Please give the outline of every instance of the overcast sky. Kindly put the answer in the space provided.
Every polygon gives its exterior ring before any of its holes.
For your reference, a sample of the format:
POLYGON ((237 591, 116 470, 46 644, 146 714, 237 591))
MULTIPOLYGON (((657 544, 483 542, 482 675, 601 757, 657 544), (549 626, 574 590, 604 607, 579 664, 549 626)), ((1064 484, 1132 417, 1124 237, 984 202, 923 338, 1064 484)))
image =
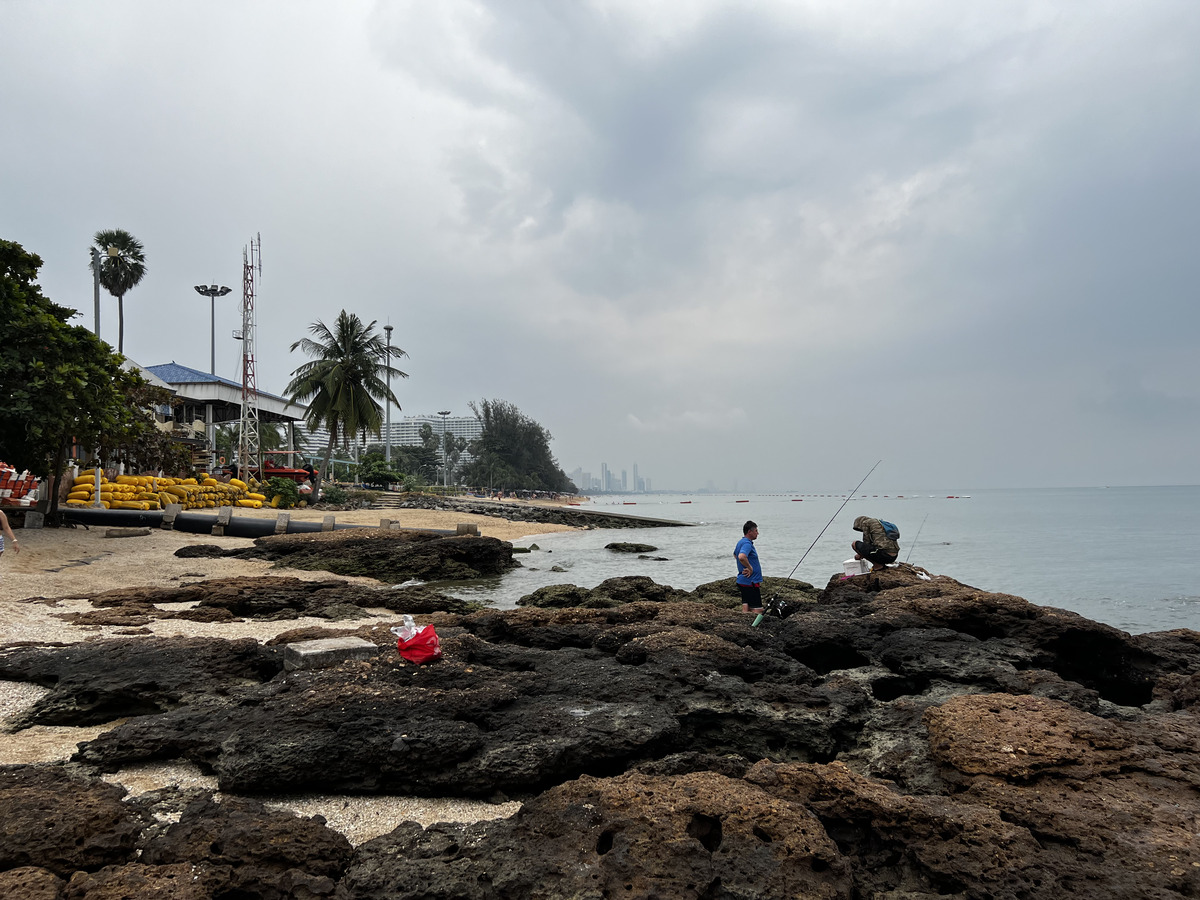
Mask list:
MULTIPOLYGON (((217 281, 235 289, 217 304, 217 373, 238 380, 242 248, 262 233, 256 369, 260 388, 279 394, 304 357, 287 349, 314 322, 346 310, 393 327, 410 378, 394 385, 405 415, 466 408, 481 397, 508 399, 547 428, 563 469, 638 468, 657 488, 848 489, 880 458, 876 490, 1196 483, 1200 444, 1200 216, 1200 2, 1057 2, 702 2, 698 0, 351 2, 0 2, 0 235, 43 257, 43 290, 93 323, 88 247, 95 230, 124 227, 145 243, 149 274, 126 298, 125 353, 144 366, 173 361, 207 371, 210 305, 192 286, 217 281)), ((116 301, 105 295, 101 335, 116 344, 116 301)))

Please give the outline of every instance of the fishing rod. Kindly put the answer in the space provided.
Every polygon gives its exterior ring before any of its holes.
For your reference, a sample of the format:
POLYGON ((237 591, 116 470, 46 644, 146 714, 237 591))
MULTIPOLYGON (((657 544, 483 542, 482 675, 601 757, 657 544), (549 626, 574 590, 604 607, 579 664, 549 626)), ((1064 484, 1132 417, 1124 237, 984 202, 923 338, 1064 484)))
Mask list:
POLYGON ((853 490, 847 496, 842 504, 822 529, 809 547, 802 556, 787 578, 790 579, 812 549, 848 502, 865 482, 882 461, 880 459, 868 472, 853 490))
POLYGON ((910 546, 909 552, 904 562, 907 564, 913 549, 914 549, 924 524, 928 517, 928 512, 923 519, 920 527, 910 546))

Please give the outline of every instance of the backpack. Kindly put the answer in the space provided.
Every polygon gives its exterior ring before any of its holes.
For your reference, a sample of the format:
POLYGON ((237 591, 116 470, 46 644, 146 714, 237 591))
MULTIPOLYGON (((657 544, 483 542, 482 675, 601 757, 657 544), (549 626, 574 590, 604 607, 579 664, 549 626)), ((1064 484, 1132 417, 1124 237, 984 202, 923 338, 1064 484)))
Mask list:
POLYGON ((888 521, 880 519, 879 522, 888 538, 894 541, 898 541, 900 537, 900 533, 898 527, 894 524, 888 521))

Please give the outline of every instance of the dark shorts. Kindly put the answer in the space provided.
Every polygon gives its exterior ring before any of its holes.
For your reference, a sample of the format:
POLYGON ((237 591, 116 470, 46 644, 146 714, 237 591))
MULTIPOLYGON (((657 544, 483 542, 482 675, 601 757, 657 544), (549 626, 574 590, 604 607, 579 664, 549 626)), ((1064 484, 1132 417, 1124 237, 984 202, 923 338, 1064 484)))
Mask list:
POLYGON ((886 565, 895 562, 897 555, 877 548, 870 544, 860 541, 855 541, 853 545, 855 552, 875 565, 886 565))
POLYGON ((738 588, 741 595, 742 604, 748 607, 750 611, 760 611, 762 608, 762 604, 760 584, 748 585, 738 584, 738 588))

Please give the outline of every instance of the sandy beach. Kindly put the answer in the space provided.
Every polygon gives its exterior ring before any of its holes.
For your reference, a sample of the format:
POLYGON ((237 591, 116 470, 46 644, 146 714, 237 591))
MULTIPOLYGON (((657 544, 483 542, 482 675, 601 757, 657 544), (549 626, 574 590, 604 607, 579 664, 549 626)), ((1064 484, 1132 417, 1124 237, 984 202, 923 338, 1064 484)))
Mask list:
MULTIPOLYGON (((233 549, 252 546, 253 539, 204 535, 154 529, 142 537, 107 537, 108 528, 17 529, 20 553, 7 549, 0 559, 0 648, 25 643, 69 643, 108 638, 138 639, 120 626, 72 625, 63 617, 93 608, 81 596, 121 587, 142 586, 178 586, 218 578, 272 574, 311 580, 333 578, 329 573, 277 568, 268 562, 255 560, 178 558, 173 554, 181 547, 205 542, 233 549)), ((321 814, 355 844, 390 830, 408 819, 426 825, 439 821, 467 822, 511 815, 520 804, 424 798, 275 797, 271 803, 307 815, 321 814)), ((460 523, 475 524, 482 535, 511 541, 538 534, 571 530, 570 526, 523 522, 520 518, 521 503, 512 503, 512 515, 507 519, 440 510, 375 509, 350 511, 292 510, 291 519, 320 521, 331 513, 339 524, 378 526, 383 518, 410 528, 452 530, 460 523)), ((116 723, 89 728, 37 727, 0 735, 0 764, 66 761, 75 752, 77 743, 91 739, 116 723)), ((276 622, 200 623, 177 619, 155 620, 145 629, 157 636, 181 635, 268 640, 283 631, 307 626, 330 627, 324 619, 305 618, 276 622)), ((216 788, 216 779, 188 765, 172 764, 132 768, 107 777, 135 794, 171 785, 216 788)), ((29 707, 47 692, 39 686, 0 680, 0 725, 29 707)), ((234 515, 275 518, 276 510, 238 510, 234 515)), ((370 613, 389 620, 398 616, 380 608, 370 613)), ((378 585, 372 578, 344 578, 348 581, 378 585)))

